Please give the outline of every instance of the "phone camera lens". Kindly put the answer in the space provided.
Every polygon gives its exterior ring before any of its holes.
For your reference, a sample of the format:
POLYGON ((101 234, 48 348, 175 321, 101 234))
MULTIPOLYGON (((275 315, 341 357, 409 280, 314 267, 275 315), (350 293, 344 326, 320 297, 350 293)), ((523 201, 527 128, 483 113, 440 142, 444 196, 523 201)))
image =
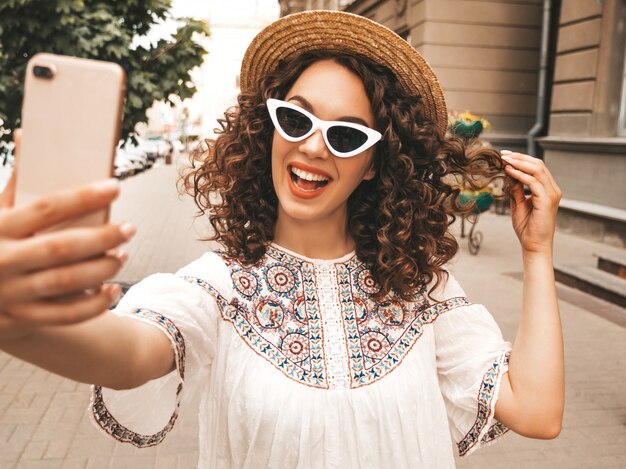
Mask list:
POLYGON ((51 79, 53 75, 52 69, 50 67, 44 66, 34 66, 33 70, 33 74, 38 78, 51 79))

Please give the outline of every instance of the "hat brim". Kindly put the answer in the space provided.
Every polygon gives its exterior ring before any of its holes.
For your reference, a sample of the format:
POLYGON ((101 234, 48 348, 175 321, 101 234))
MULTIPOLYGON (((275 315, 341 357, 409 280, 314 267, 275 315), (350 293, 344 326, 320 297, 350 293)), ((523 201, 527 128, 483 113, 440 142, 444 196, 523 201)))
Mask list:
POLYGON ((346 12, 315 10, 286 16, 270 24, 255 37, 244 55, 240 77, 241 92, 252 92, 258 85, 260 78, 274 71, 281 60, 287 60, 298 56, 305 52, 323 50, 362 56, 387 67, 392 71, 405 91, 412 95, 420 95, 423 101, 425 116, 436 124, 441 136, 445 135, 448 123, 447 109, 442 89, 432 69, 418 51, 390 29, 364 17, 346 12))

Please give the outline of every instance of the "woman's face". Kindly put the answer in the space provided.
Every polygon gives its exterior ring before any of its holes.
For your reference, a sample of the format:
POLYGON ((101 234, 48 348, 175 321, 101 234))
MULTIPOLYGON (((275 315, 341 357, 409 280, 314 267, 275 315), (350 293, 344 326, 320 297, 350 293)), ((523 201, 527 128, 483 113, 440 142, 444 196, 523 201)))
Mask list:
MULTIPOLYGON (((272 150, 272 174, 274 186, 279 202, 279 222, 289 219, 297 221, 347 222, 347 200, 361 182, 375 177, 372 167, 373 147, 355 156, 348 158, 340 158, 333 155, 326 145, 320 129, 301 142, 289 142, 274 131, 272 150)), ((283 99, 307 110, 321 120, 340 120, 357 123, 374 128, 374 116, 362 82, 357 75, 331 60, 321 60, 313 64, 303 72, 283 99)))

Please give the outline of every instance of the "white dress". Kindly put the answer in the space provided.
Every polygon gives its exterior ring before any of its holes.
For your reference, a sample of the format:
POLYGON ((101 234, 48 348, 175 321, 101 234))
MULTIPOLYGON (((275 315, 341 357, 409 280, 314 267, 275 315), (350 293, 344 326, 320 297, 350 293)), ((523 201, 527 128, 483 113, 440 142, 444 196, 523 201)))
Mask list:
POLYGON ((424 293, 417 296, 414 302, 404 302, 391 297, 379 303, 370 298, 379 288, 365 265, 352 253, 334 261, 309 259, 272 244, 263 259, 251 268, 215 253, 209 253, 174 274, 154 274, 131 288, 114 312, 158 326, 170 339, 176 354, 177 371, 131 390, 119 391, 94 386, 90 409, 96 425, 117 440, 143 447, 158 444, 173 426, 180 408, 197 392, 202 393, 199 414, 199 468, 454 468, 451 435, 463 457, 508 431, 494 416, 501 378, 506 371, 511 343, 505 342, 495 321, 483 306, 471 304, 453 277, 433 294, 435 301, 424 293))

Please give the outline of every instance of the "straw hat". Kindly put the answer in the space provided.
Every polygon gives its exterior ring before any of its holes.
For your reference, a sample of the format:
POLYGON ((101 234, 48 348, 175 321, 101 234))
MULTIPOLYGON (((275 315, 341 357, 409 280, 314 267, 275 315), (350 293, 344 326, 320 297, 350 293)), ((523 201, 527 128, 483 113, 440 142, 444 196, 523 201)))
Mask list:
POLYGON ((336 11, 313 10, 286 16, 270 24, 255 37, 244 55, 240 76, 241 92, 250 92, 254 90, 260 78, 275 70, 281 60, 293 58, 305 52, 322 50, 359 55, 386 66, 394 73, 404 90, 413 95, 422 96, 426 116, 438 125, 441 136, 445 135, 448 122, 447 110, 443 93, 435 74, 423 57, 406 41, 386 27, 364 17, 349 13, 336 11))

